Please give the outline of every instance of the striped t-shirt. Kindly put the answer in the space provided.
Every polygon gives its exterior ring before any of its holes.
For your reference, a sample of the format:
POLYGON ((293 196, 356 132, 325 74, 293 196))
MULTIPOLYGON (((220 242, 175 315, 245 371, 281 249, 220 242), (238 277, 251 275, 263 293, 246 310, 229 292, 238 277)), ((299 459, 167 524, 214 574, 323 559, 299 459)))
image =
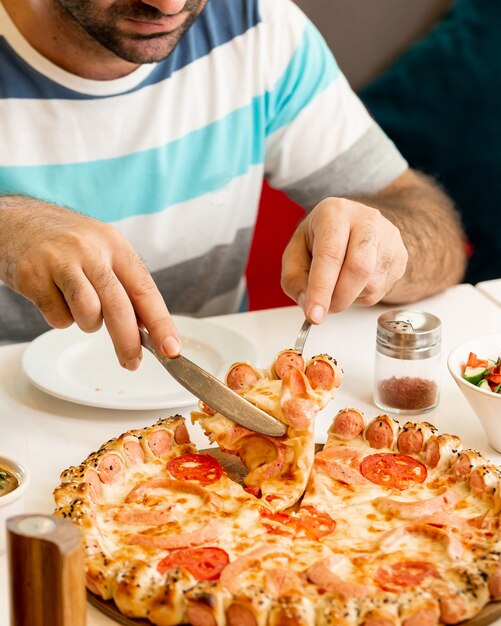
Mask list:
MULTIPOLYGON (((57 67, 34 50, 20 34, 0 4, 0 193, 25 194, 70 208, 116 226, 126 236, 144 260, 172 313, 200 316, 235 312, 240 306, 245 289, 244 273, 256 218, 263 176, 308 209, 327 196, 378 192, 406 169, 407 163, 373 121, 350 88, 325 43, 309 19, 289 0, 211 0, 169 57, 160 63, 143 65, 125 77, 104 82, 80 78, 57 67)), ((48 328, 35 307, 0 283, 0 340, 28 340, 48 328)))

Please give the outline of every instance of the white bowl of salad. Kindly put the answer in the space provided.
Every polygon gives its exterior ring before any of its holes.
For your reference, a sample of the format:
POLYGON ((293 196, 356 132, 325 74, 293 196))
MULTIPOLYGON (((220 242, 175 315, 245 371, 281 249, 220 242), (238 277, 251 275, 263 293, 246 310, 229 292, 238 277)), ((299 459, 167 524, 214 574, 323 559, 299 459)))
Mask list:
POLYGON ((479 419, 483 427, 491 446, 501 453, 501 333, 474 338, 459 345, 453 349, 448 358, 448 367, 451 374, 479 419))

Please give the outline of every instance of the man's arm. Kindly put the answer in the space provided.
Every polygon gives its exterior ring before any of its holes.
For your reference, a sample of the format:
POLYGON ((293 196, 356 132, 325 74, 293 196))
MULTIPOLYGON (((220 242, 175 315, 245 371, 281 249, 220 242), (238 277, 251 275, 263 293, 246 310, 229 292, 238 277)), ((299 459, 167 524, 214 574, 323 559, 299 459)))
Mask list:
POLYGON ((376 208, 399 229, 408 253, 408 262, 404 276, 400 279, 383 299, 384 302, 393 303, 412 302, 439 292, 461 281, 464 275, 467 260, 465 243, 466 239, 459 216, 448 196, 429 178, 412 170, 409 170, 373 199, 366 199, 367 204, 376 208))
POLYGON ((378 195, 360 198, 328 198, 319 203, 300 224, 284 252, 282 270, 282 284, 284 291, 301 305, 310 321, 320 323, 328 311, 335 312, 343 310, 353 303, 368 306, 382 300, 393 303, 411 302, 436 293, 460 281, 465 270, 466 258, 463 233, 458 216, 446 195, 426 178, 409 169, 378 195))
POLYGON ((127 240, 112 226, 64 208, 25 196, 0 196, 0 277, 8 286, 34 303, 51 326, 62 329, 75 321, 82 330, 89 332, 97 330, 104 320, 114 344, 119 361, 125 367, 133 371, 140 365, 141 347, 137 324, 141 322, 150 333, 158 349, 168 356, 176 357, 179 352, 179 338, 164 301, 145 265, 127 240))

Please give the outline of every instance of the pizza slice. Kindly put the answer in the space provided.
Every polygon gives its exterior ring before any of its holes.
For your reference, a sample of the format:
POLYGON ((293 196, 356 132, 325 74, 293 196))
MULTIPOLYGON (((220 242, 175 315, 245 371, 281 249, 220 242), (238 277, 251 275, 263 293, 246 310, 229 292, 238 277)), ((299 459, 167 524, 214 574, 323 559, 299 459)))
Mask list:
POLYGON ((278 354, 269 370, 261 370, 248 363, 235 363, 228 370, 225 381, 228 386, 249 401, 287 425, 287 433, 283 437, 275 438, 256 433, 236 424, 201 402, 198 411, 191 412, 192 421, 200 424, 211 442, 216 442, 223 451, 238 456, 248 471, 244 481, 249 492, 266 501, 275 511, 283 511, 296 503, 304 491, 313 462, 315 445, 314 438, 314 427, 316 415, 334 395, 342 380, 342 371, 335 360, 327 355, 316 356, 306 362, 301 354, 294 350, 284 350, 278 354))
POLYGON ((71 519, 83 531, 87 587, 95 595, 105 600, 112 599, 122 614, 130 617, 147 619, 158 625, 189 623, 202 626, 208 623, 240 625, 252 618, 262 624, 274 607, 286 577, 288 588, 300 586, 300 581, 289 575, 289 563, 294 532, 289 515, 274 512, 268 503, 247 492, 238 481, 232 479, 214 456, 198 451, 189 440, 183 417, 175 416, 160 420, 151 427, 130 431, 109 441, 87 457, 78 467, 72 467, 61 474, 62 483, 55 489, 56 515, 71 519))
MULTIPOLYGON (((499 471, 473 450, 462 451, 461 439, 452 435, 438 435, 436 428, 427 422, 408 423, 401 427, 388 416, 377 416, 366 425, 362 412, 350 408, 340 411, 334 419, 324 449, 316 455, 309 482, 297 514, 299 518, 314 511, 318 519, 328 520, 319 539, 325 551, 321 558, 309 560, 304 570, 309 584, 305 589, 306 594, 318 594, 318 624, 375 624, 413 626, 427 626, 458 623, 477 615, 486 603, 500 598, 499 471)), ((298 534, 293 545, 292 563, 301 555, 315 554, 308 543, 313 537, 298 534)))

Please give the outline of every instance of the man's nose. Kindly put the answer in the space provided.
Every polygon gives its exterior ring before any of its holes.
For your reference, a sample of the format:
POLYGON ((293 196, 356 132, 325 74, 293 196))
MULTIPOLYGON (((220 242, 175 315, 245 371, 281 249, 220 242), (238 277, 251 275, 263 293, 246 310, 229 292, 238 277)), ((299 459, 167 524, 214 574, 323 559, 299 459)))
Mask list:
POLYGON ((184 7, 187 1, 188 0, 142 0, 144 3, 154 7, 159 11, 166 15, 175 14, 180 12, 184 7))

